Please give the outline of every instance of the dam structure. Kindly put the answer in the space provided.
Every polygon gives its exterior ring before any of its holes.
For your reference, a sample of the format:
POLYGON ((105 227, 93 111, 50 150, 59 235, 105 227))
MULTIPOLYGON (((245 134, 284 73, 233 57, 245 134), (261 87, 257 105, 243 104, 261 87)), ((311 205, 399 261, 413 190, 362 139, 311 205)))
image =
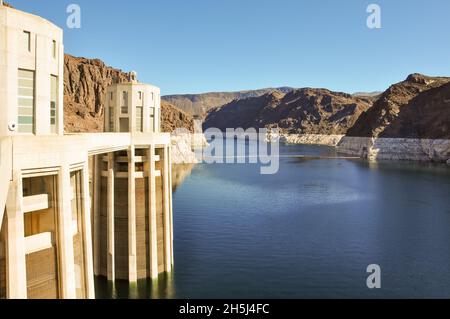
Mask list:
POLYGON ((130 73, 127 83, 113 84, 105 93, 105 133, 64 134, 63 86, 64 59, 63 30, 43 18, 4 6, 0 3, 0 150, 0 298, 17 299, 74 299, 95 298, 94 276, 105 276, 111 281, 122 279, 131 282, 146 278, 157 279, 160 273, 172 271, 173 265, 172 189, 171 181, 170 134, 160 133, 160 88, 138 82, 135 73, 130 73))

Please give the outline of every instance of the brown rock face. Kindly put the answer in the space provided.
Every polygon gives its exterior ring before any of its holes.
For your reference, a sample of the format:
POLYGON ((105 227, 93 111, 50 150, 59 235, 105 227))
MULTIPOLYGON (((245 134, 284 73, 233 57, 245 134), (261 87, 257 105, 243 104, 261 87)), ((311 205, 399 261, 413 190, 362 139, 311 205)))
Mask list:
POLYGON ((127 77, 126 72, 106 66, 102 61, 95 59, 90 59, 74 57, 69 55, 65 55, 64 70, 64 98, 65 132, 98 132, 103 131, 104 99, 104 95, 107 87, 114 83, 120 83, 126 81, 127 77))
POLYGON ((234 101, 222 107, 210 111, 204 123, 204 129, 215 127, 221 129, 241 127, 245 129, 250 128, 278 127, 285 133, 322 134, 345 134, 358 118, 362 112, 366 111, 372 104, 368 99, 356 97, 344 93, 334 92, 324 89, 318 89, 304 88, 285 93, 277 91, 258 97, 234 101))
MULTIPOLYGON (((81 58, 65 55, 64 72, 64 115, 65 131, 74 133, 79 132, 102 132, 104 128, 104 99, 106 88, 113 83, 121 83, 127 80, 128 74, 120 70, 105 65, 101 60, 81 58)), ((172 105, 166 103, 162 103, 162 130, 165 132, 171 132, 174 128, 183 127, 193 131, 193 118, 172 105)))
POLYGON ((163 132, 172 132, 176 129, 180 128, 184 128, 190 131, 190 132, 194 132, 194 124, 192 116, 191 116, 174 106, 167 102, 163 100, 161 102, 161 118, 162 126, 161 128, 163 132))
POLYGON ((348 133, 349 136, 375 137, 429 138, 432 139, 445 139, 450 138, 450 78, 440 77, 430 77, 419 74, 411 74, 405 81, 395 84, 385 91, 369 110, 362 115, 348 133))
POLYGON ((3 2, 3 5, 7 7, 13 8, 13 6, 6 2, 3 2))

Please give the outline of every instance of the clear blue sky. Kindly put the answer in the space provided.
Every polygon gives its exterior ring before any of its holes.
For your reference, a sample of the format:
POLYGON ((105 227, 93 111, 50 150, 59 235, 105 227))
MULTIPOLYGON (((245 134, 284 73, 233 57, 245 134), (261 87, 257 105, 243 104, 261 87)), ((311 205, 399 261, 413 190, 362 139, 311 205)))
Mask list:
POLYGON ((384 90, 391 84, 403 80, 410 73, 418 72, 433 75, 450 75, 450 0, 444 0, 244 0, 109 0, 39 0, 9 0, 16 8, 43 16, 64 28, 66 53, 78 56, 101 58, 109 65, 128 71, 137 70, 140 80, 160 86, 164 94, 228 91, 281 86, 306 87, 321 87, 348 92, 384 90), (382 30, 369 30, 366 25, 366 8, 371 3, 380 4, 382 11, 382 30), (82 29, 68 29, 66 25, 66 6, 71 3, 80 4, 82 11, 82 29))

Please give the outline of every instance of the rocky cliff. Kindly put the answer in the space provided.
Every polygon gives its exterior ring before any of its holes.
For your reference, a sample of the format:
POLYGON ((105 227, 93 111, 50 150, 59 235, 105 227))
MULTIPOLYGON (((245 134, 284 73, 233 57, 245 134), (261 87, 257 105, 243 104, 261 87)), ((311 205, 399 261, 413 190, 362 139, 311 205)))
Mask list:
POLYGON ((224 106, 211 110, 208 114, 204 123, 204 129, 215 127, 221 129, 241 127, 245 129, 250 128, 278 127, 283 133, 296 134, 345 134, 353 125, 362 113, 369 109, 373 103, 368 99, 354 96, 345 93, 335 92, 324 89, 303 88, 291 91, 287 93, 276 91, 258 97, 236 100, 224 106))
MULTIPOLYGON (((88 59, 69 55, 65 55, 64 72, 64 120, 66 132, 99 132, 103 131, 104 123, 104 96, 106 88, 113 83, 120 83, 126 81, 128 76, 125 72, 108 66, 100 60, 96 59, 88 59)), ((181 127, 193 131, 193 121, 191 116, 178 109, 174 106, 167 103, 162 103, 161 117, 162 119, 162 130, 165 132, 172 132, 174 128, 181 127)))
POLYGON ((162 100, 161 103, 161 111, 162 131, 167 132, 172 132, 179 128, 184 128, 190 131, 190 132, 194 132, 194 121, 192 116, 188 114, 167 102, 162 100))
POLYGON ((127 78, 127 74, 117 69, 105 65, 105 63, 97 59, 88 59, 69 55, 65 55, 64 68, 64 120, 66 132, 98 132, 103 131, 104 99, 106 89, 110 84, 124 82, 127 78))
POLYGON ((224 105, 231 102, 231 101, 253 97, 257 97, 276 91, 287 93, 293 90, 293 88, 287 87, 282 87, 280 88, 269 88, 257 90, 252 90, 233 92, 216 92, 200 94, 172 95, 164 96, 163 99, 169 103, 181 109, 189 114, 203 118, 210 109, 224 105))
POLYGON ((404 81, 393 85, 382 94, 370 109, 363 113, 355 124, 348 132, 347 136, 360 137, 402 138, 425 139, 450 139, 450 78, 440 77, 430 77, 419 74, 412 74, 404 81))

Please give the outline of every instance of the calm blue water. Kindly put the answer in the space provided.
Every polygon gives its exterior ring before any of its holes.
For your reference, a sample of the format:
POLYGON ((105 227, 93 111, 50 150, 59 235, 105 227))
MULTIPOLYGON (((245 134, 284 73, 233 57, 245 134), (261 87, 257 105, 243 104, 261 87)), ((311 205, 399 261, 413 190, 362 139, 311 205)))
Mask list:
MULTIPOLYGON (((125 283, 117 283, 113 288, 98 280, 99 297, 136 298, 257 298, 409 298, 426 297, 450 298, 450 169, 446 166, 388 163, 375 165, 359 160, 337 159, 302 159, 281 157, 280 172, 274 175, 259 175, 259 165, 232 165, 220 164, 196 166, 174 194, 174 224, 175 270, 172 275, 161 278, 159 285, 143 282, 131 288, 125 283), (370 264, 380 264, 382 273, 382 289, 369 290, 366 285, 366 267, 370 264)), ((331 148, 308 146, 282 146, 281 155, 295 154, 337 156, 331 148)))

